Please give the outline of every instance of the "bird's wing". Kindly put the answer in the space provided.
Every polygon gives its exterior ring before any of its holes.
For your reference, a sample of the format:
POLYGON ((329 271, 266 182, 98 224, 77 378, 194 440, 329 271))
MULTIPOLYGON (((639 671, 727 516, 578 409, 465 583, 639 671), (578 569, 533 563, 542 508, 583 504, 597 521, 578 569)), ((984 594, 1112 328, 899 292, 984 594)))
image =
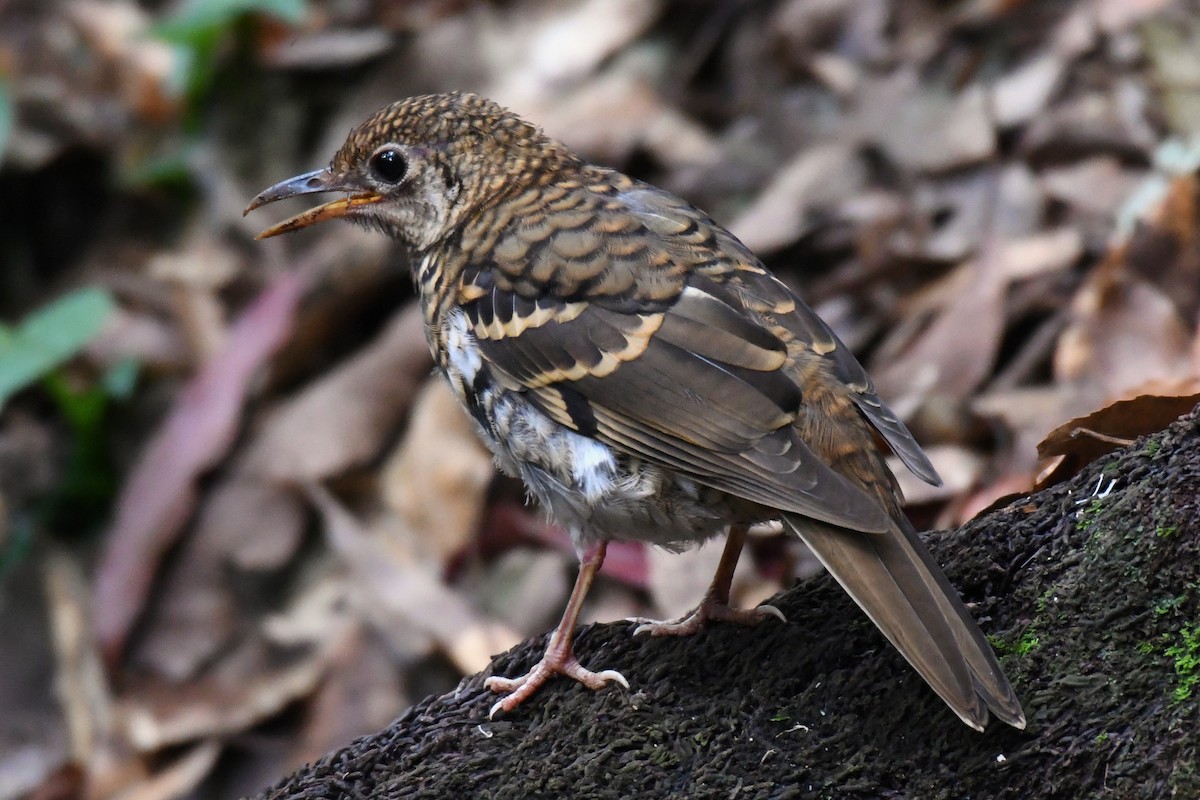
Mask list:
POLYGON ((830 468, 799 435, 794 421, 804 412, 805 390, 795 364, 817 358, 837 380, 849 385, 854 402, 918 474, 934 475, 918 446, 874 394, 863 370, 823 323, 732 237, 695 209, 665 192, 614 177, 614 183, 577 187, 553 212, 511 221, 490 251, 490 262, 472 264, 464 273, 459 298, 483 354, 500 382, 524 394, 551 417, 574 430, 742 498, 848 528, 876 532, 888 529, 888 514, 874 497, 830 468))

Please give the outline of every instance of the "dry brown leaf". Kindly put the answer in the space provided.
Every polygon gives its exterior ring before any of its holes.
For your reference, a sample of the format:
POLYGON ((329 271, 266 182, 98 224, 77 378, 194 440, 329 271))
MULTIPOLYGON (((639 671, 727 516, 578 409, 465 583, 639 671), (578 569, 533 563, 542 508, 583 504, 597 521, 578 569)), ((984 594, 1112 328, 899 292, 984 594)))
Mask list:
POLYGON ((55 690, 69 729, 72 758, 81 763, 92 762, 103 741, 114 734, 113 699, 105 679, 104 670, 91 633, 88 611, 89 588, 80 564, 65 552, 54 550, 46 558, 44 579, 56 655, 55 690))
POLYGON ((236 472, 214 485, 204 497, 196 521, 182 549, 161 581, 157 600, 132 648, 136 664, 170 680, 183 681, 194 676, 220 651, 228 647, 235 636, 244 628, 247 615, 259 609, 246 609, 244 597, 239 597, 237 577, 247 578, 246 573, 274 571, 285 565, 300 543, 306 521, 304 504, 292 488, 264 483, 236 472))
POLYGON ((234 438, 245 397, 257 372, 288 335, 295 310, 304 290, 304 281, 295 273, 282 273, 248 308, 232 328, 225 351, 205 365, 179 396, 178 402, 147 447, 117 500, 115 522, 105 542, 96 576, 92 623, 109 666, 117 663, 131 628, 140 615, 160 560, 173 543, 194 508, 197 479, 222 456, 234 438))
POLYGON ((487 490, 495 473, 491 455, 481 443, 469 418, 445 381, 439 377, 428 381, 417 394, 405 436, 385 463, 380 476, 382 496, 385 502, 401 519, 416 538, 422 550, 438 562, 443 563, 466 546, 478 527, 487 490))
POLYGON ((107 796, 111 800, 172 800, 186 796, 198 787, 216 765, 223 748, 220 740, 207 740, 199 743, 185 750, 184 754, 174 759, 166 766, 133 785, 107 796))
MULTIPOLYGON (((677 618, 686 614, 698 604, 712 579, 724 547, 723 536, 674 554, 659 547, 647 547, 648 584, 656 615, 666 619, 677 618)), ((744 574, 748 567, 746 558, 739 561, 737 571, 744 574)))
POLYGON ((990 375, 997 355, 1004 326, 1004 303, 1007 281, 1003 270, 996 264, 998 248, 992 246, 985 255, 961 268, 969 277, 964 290, 938 315, 912 347, 899 358, 891 361, 874 370, 874 376, 881 395, 889 398, 889 404, 902 415, 910 413, 929 396, 936 395, 954 400, 963 400, 990 375))
POLYGON ((1141 21, 1161 12, 1171 6, 1171 0, 1096 0, 1092 8, 1098 26, 1109 35, 1117 34, 1134 26, 1141 21))
POLYGON ((153 314, 118 306, 111 314, 100 334, 87 345, 86 352, 90 359, 104 366, 114 366, 126 360, 134 360, 145 368, 166 371, 179 371, 193 363, 192 354, 176 326, 153 314))
POLYGON ((638 146, 645 146, 667 164, 690 164, 713 158, 716 146, 702 128, 671 109, 660 96, 654 85, 663 69, 659 59, 637 57, 640 52, 619 60, 601 74, 572 89, 569 93, 547 95, 530 113, 549 135, 566 143, 574 150, 599 163, 618 164, 626 161, 638 146))
POLYGON ((553 93, 558 93, 592 73, 608 58, 653 23, 663 6, 660 0, 583 0, 576 3, 531 3, 512 10, 501 26, 486 26, 482 30, 485 48, 493 58, 491 73, 494 77, 489 93, 527 111, 553 93))
POLYGON ((1123 240, 1123 258, 1125 267, 1132 273, 1144 277, 1171 299, 1184 320, 1195 319, 1200 307, 1200 181, 1191 172, 1166 179, 1157 178, 1146 182, 1142 191, 1127 204, 1123 217, 1131 219, 1132 230, 1128 230, 1123 240))
POLYGON ((225 563, 246 571, 272 571, 282 568, 291 559, 300 543, 306 521, 303 505, 294 488, 260 482, 249 476, 235 474, 209 494, 198 519, 194 535, 199 539, 208 535, 219 548, 225 563))
POLYGON ((72 758, 75 746, 50 678, 61 668, 56 662, 49 616, 56 600, 46 595, 41 577, 32 565, 23 565, 0 581, 0 690, 0 798, 18 798, 27 796, 58 768, 72 758))
POLYGON ((1009 282, 1024 280, 1048 273, 1066 269, 1078 262, 1085 252, 1083 236, 1078 229, 1071 227, 1060 227, 1023 237, 1010 239, 1002 243, 998 255, 998 265, 1009 282))
POLYGON ((1048 169, 1042 173, 1042 182, 1048 195, 1072 207, 1079 213, 1100 218, 1106 230, 1110 230, 1120 210, 1146 175, 1143 171, 1128 168, 1115 157, 1104 155, 1080 160, 1065 166, 1048 169))
POLYGON ((971 86, 955 95, 949 95, 922 82, 914 72, 902 70, 884 79, 864 80, 860 98, 857 125, 858 136, 876 141, 900 167, 915 173, 945 171, 981 162, 992 157, 996 150, 996 136, 989 110, 988 94, 981 86, 971 86))
POLYGON ((140 752, 153 752, 185 742, 244 731, 275 714, 290 703, 311 693, 324 675, 344 629, 353 624, 346 602, 348 589, 344 576, 326 570, 311 578, 281 612, 261 620, 231 647, 217 656, 199 676, 182 682, 143 671, 129 673, 119 701, 125 736, 140 752))
POLYGON ((319 480, 374 459, 408 410, 412 395, 429 371, 430 359, 424 336, 422 315, 415 303, 397 315, 371 344, 272 411, 238 461, 239 472, 280 483, 319 480))
POLYGON ((68 15, 77 25, 88 44, 105 64, 105 68, 95 68, 93 74, 115 80, 118 95, 127 107, 150 122, 163 122, 172 118, 182 110, 182 96, 171 87, 180 69, 181 53, 169 44, 149 34, 152 18, 140 7, 131 1, 101 2, 94 0, 73 0, 68 6, 68 15))
POLYGON ((347 744, 355 738, 383 729, 412 702, 401 686, 394 658, 378 640, 360 625, 344 630, 331 658, 328 673, 308 705, 297 743, 280 769, 281 773, 307 763, 315 762, 327 753, 347 744))
POLYGON ((353 67, 377 58, 393 47, 393 38, 390 32, 379 28, 361 29, 327 29, 309 32, 296 36, 293 30, 285 28, 280 31, 286 35, 265 43, 262 53, 263 60, 273 67, 285 69, 321 69, 353 67))
POLYGON ((932 445, 924 448, 926 453, 942 480, 942 486, 932 486, 913 475, 895 456, 888 456, 888 465, 897 479, 906 505, 916 505, 946 501, 966 491, 977 484, 984 472, 985 461, 977 452, 960 445, 932 445))
POLYGON ((1067 64, 1059 54, 1052 52, 1043 52, 1037 54, 998 80, 992 88, 993 111, 997 125, 1006 128, 1027 122, 1042 110, 1062 83, 1067 64))
POLYGON ((957 527, 987 511, 1004 503, 1015 496, 1025 494, 1033 490, 1035 481, 1031 470, 1021 470, 992 477, 989 481, 948 506, 946 510, 936 521, 936 527, 957 527))
MULTIPOLYGON (((1087 415, 1073 419, 1050 432, 1038 445, 1038 456, 1044 459, 1061 456, 1051 470, 1045 471, 1038 481, 1039 489, 1068 479, 1094 460, 1114 450, 1129 444, 1138 437, 1159 431, 1200 403, 1200 392, 1179 396, 1169 396, 1142 394, 1127 400, 1120 400, 1087 415)), ((1193 388, 1199 382, 1192 380, 1193 388)))
POLYGON ((496 619, 503 620, 515 630, 527 636, 539 634, 553 627, 567 600, 571 587, 571 571, 577 567, 577 561, 564 553, 550 549, 519 546, 508 550, 488 565, 484 574, 474 580, 471 592, 480 608, 496 619))
POLYGON ((395 540, 389 541, 379 533, 367 530, 324 488, 312 483, 306 487, 310 498, 324 516, 327 537, 333 550, 341 557, 352 575, 351 583, 360 612, 398 652, 409 657, 422 654, 421 637, 435 642, 465 675, 480 671, 490 663, 491 655, 509 648, 520 641, 520 636, 505 626, 486 620, 459 595, 439 580, 431 569, 403 551, 395 540))
POLYGON ((783 167, 746 211, 730 224, 730 230, 754 252, 775 250, 795 240, 804 233, 807 215, 820 206, 836 204, 861 190, 866 180, 865 166, 852 146, 844 143, 832 143, 807 149, 783 167))
POLYGON ((1100 391, 1099 400, 1121 396, 1132 388, 1151 380, 1187 376, 1191 369, 1192 330, 1180 319, 1172 300, 1144 281, 1121 273, 1119 266, 1098 268, 1080 289, 1072 303, 1072 319, 1061 335, 1054 357, 1054 372, 1057 380, 1095 386, 1100 391))
POLYGON ((1200 83, 1200 58, 1197 54, 1200 32, 1193 17, 1186 21, 1163 19, 1150 21, 1141 27, 1141 39, 1155 72, 1156 83, 1161 93, 1166 118, 1173 132, 1181 138, 1190 139, 1200 132, 1200 92, 1196 91, 1200 83))
POLYGON ((1158 137, 1146 115, 1149 109, 1140 87, 1129 84, 1121 84, 1111 92, 1092 91, 1073 96, 1037 115, 1023 130, 1020 142, 1024 157, 1035 161, 1094 155, 1111 155, 1146 158, 1154 148, 1158 137), (1134 97, 1123 96, 1122 91, 1133 93, 1134 97))
MULTIPOLYGON (((994 457, 991 467, 995 474, 1017 477, 1032 486, 1037 467, 1036 444, 1051 430, 1062 423, 1095 407, 1099 399, 1095 391, 1068 384, 1052 384, 1043 386, 994 389, 974 398, 970 404, 972 411, 980 416, 1000 421, 1010 433, 1011 439, 1005 451, 994 457)), ((1000 495, 992 495, 979 508, 984 507, 1000 495)), ((983 495, 991 492, 985 485, 979 490, 983 495)))

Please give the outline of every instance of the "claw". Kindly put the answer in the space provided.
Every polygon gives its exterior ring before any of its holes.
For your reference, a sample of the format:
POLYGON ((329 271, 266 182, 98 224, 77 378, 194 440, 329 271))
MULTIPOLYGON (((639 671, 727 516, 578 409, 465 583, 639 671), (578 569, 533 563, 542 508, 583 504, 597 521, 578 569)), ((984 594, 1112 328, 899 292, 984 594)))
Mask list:
POLYGON ((549 652, 524 675, 514 678, 491 676, 485 680, 484 687, 493 691, 509 693, 491 707, 488 717, 492 720, 498 711, 510 712, 531 696, 548 680, 557 673, 573 679, 593 690, 598 690, 610 682, 616 682, 629 691, 629 683, 622 674, 614 670, 594 672, 583 667, 571 653, 561 658, 549 652))
POLYGON ((785 615, 775 606, 767 604, 762 604, 755 609, 756 611, 761 612, 765 615, 773 616, 783 624, 787 624, 788 621, 785 615))
POLYGON ((756 626, 769 617, 773 617, 786 624, 787 618, 777 607, 765 604, 752 609, 734 609, 707 597, 695 610, 677 620, 661 621, 642 618, 633 618, 627 621, 640 623, 634 631, 634 635, 647 634, 654 636, 680 636, 696 634, 712 619, 751 627, 756 626))
POLYGON ((615 682, 619 684, 626 690, 630 690, 630 685, 626 678, 619 672, 615 670, 604 670, 594 674, 605 683, 611 682, 615 682))

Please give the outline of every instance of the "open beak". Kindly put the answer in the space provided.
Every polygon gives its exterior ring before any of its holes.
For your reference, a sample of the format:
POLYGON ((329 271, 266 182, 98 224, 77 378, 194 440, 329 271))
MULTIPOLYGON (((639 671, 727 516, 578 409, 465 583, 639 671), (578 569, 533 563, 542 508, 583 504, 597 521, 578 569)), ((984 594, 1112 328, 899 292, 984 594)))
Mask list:
POLYGON ((344 217, 355 208, 380 202, 384 198, 377 193, 361 191, 361 187, 353 186, 327 168, 307 173, 285 180, 266 189, 257 195, 244 210, 243 215, 264 205, 299 195, 327 192, 343 192, 344 196, 300 213, 266 229, 257 235, 256 239, 263 239, 298 230, 329 219, 344 217))

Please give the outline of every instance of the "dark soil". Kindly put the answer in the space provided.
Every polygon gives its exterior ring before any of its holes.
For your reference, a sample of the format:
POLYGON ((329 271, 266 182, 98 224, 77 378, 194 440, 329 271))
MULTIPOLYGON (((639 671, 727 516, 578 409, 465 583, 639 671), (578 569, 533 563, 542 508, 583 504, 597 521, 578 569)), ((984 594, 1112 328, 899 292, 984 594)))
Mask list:
MULTIPOLYGON (((452 694, 426 699, 380 733, 359 740, 261 794, 261 798, 538 798, 694 797, 699 798, 1196 798, 1200 792, 1200 408, 1165 431, 1096 462, 1066 484, 1018 499, 954 532, 930 534, 929 545, 994 641, 1030 717, 1024 733, 995 722, 979 735, 959 723, 832 581, 823 575, 792 588, 776 602, 791 622, 748 629, 720 626, 686 640, 633 639, 629 623, 590 626, 579 634, 578 648, 583 664, 621 670, 634 688, 592 692, 566 681, 554 682, 514 714, 487 721, 493 695, 482 688, 483 674, 465 679, 452 694)), ((536 659, 545 641, 533 640, 495 659, 493 670, 516 675, 536 659)))

